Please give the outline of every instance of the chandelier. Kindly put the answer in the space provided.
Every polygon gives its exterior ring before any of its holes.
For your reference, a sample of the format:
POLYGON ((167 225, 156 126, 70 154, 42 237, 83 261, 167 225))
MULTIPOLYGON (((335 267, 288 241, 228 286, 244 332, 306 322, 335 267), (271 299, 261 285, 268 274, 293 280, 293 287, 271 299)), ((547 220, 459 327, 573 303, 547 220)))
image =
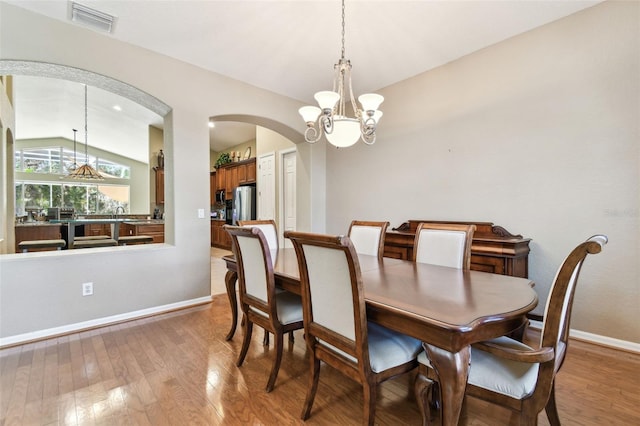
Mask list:
MULTIPOLYGON (((87 86, 85 83, 84 90, 84 102, 85 124, 85 164, 72 170, 68 175, 69 178, 84 180, 104 180, 104 177, 95 169, 89 164, 88 149, 88 137, 87 114, 87 86)), ((74 131, 74 153, 75 151, 75 129, 74 131)), ((74 165, 75 163, 75 157, 74 159, 74 165)))
POLYGON ((377 124, 383 113, 377 109, 384 99, 380 94, 363 94, 357 98, 363 108, 357 108, 352 88, 351 75, 351 62, 345 58, 345 9, 344 0, 342 0, 342 44, 341 57, 334 67, 335 73, 333 87, 333 91, 318 91, 314 96, 319 106, 304 106, 298 110, 307 125, 304 135, 307 142, 314 143, 318 141, 324 133, 327 140, 336 147, 348 147, 354 145, 360 138, 368 145, 375 143, 377 124), (347 101, 345 95, 349 96, 349 100, 355 117, 348 117, 345 105, 347 101))

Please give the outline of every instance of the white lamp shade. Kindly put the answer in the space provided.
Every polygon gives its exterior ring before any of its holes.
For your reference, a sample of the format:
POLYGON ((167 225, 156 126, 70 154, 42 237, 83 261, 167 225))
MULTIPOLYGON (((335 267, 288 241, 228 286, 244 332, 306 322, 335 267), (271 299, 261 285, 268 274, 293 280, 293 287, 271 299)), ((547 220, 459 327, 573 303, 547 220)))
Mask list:
POLYGON ((321 109, 325 110, 326 109, 333 109, 336 104, 340 98, 340 96, 338 93, 330 91, 320 91, 315 94, 314 97, 318 103, 321 109))
POLYGON ((352 146, 360 139, 360 124, 358 120, 341 116, 335 116, 333 123, 333 131, 325 135, 328 141, 333 145, 340 148, 352 146))
POLYGON ((320 114, 321 112, 320 108, 313 106, 304 106, 299 109, 299 112, 305 122, 309 123, 310 122, 315 122, 317 118, 320 114))
POLYGON ((373 116, 374 121, 375 119, 376 124, 378 123, 380 119, 383 115, 382 111, 378 110, 376 110, 373 116))
POLYGON ((371 93, 369 94, 364 94, 358 97, 358 99, 361 104, 364 111, 374 111, 378 109, 380 105, 384 100, 383 96, 376 94, 371 93))

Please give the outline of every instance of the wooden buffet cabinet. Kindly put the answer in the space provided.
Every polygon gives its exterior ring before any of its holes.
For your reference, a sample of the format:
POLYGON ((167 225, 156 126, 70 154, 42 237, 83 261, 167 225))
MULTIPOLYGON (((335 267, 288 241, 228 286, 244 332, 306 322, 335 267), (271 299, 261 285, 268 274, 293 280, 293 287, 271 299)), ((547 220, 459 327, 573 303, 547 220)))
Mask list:
POLYGON ((385 234, 384 256, 394 258, 409 260, 413 259, 413 249, 416 230, 420 222, 476 224, 476 229, 472 242, 471 251, 471 269, 474 270, 526 278, 528 277, 528 255, 530 251, 529 245, 530 239, 522 236, 512 234, 502 227, 489 222, 462 222, 419 220, 410 220, 385 234))

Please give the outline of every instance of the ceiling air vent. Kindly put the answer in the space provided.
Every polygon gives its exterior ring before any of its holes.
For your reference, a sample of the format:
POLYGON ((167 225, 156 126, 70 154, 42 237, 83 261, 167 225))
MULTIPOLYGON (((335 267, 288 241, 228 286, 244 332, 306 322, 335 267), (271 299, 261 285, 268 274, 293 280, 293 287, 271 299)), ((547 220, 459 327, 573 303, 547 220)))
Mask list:
POLYGON ((116 19, 114 16, 107 14, 75 2, 70 2, 70 19, 73 21, 103 32, 111 33, 116 19))

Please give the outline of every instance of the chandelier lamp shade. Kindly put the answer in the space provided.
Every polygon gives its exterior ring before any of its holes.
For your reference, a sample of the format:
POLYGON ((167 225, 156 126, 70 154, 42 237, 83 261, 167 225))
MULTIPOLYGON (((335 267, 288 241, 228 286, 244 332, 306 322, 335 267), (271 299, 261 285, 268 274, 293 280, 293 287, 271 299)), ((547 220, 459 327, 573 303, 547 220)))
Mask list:
POLYGON ((87 84, 84 87, 84 107, 85 129, 85 164, 79 167, 75 163, 75 134, 76 130, 74 128, 74 166, 76 166, 68 175, 69 178, 81 180, 104 180, 104 177, 94 168, 89 164, 88 147, 88 132, 87 117, 88 113, 87 98, 87 84))
POLYGON ((335 74, 334 76, 333 91, 318 91, 314 96, 319 106, 304 106, 298 110, 307 126, 304 134, 306 142, 315 143, 324 134, 329 143, 339 148, 352 146, 360 139, 367 144, 374 144, 376 139, 376 127, 383 113, 378 109, 384 98, 380 95, 371 93, 358 96, 361 108, 356 105, 352 87, 351 72, 352 67, 350 61, 345 58, 345 11, 344 0, 342 0, 342 44, 341 57, 334 67, 335 74), (351 102, 351 109, 354 114, 353 118, 348 116, 346 108, 347 102, 351 102))

